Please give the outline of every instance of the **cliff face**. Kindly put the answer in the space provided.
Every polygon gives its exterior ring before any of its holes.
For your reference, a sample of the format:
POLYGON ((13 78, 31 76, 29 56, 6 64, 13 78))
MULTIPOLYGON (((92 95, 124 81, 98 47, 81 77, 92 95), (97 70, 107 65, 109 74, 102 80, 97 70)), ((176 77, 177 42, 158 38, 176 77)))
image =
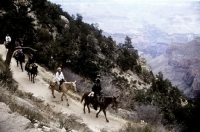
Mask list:
POLYGON ((171 81, 173 85, 178 86, 179 89, 183 90, 185 94, 189 96, 193 96, 195 92, 195 95, 199 90, 200 92, 200 72, 199 74, 200 68, 200 38, 195 38, 195 39, 187 43, 177 43, 169 44, 168 48, 167 48, 165 53, 153 59, 149 62, 149 64, 155 74, 156 74, 160 71, 164 74, 165 78, 167 78, 171 81))

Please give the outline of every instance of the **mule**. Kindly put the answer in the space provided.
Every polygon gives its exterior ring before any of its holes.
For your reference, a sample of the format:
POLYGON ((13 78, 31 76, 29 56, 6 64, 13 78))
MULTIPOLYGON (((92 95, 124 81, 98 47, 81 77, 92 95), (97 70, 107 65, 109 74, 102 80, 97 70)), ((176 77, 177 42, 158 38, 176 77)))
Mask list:
MULTIPOLYGON (((102 111, 103 111, 106 121, 109 122, 108 118, 107 120, 106 112, 106 108, 110 105, 108 104, 112 104, 112 108, 115 108, 116 109, 118 105, 119 102, 117 100, 118 97, 112 96, 104 96, 103 100, 102 102, 98 102, 98 105, 100 109, 99 110, 96 114, 96 118, 98 118, 98 114, 102 111)), ((85 107, 86 105, 88 109, 88 113, 90 113, 90 109, 89 105, 94 103, 93 98, 94 97, 87 96, 91 93, 89 92, 85 92, 87 93, 84 93, 81 99, 81 103, 82 103, 84 99, 84 104, 83 111, 85 114, 85 107)))
POLYGON ((67 106, 69 106, 68 100, 67 96, 68 90, 73 90, 71 91, 77 92, 76 85, 76 81, 72 82, 67 82, 65 81, 61 84, 60 89, 61 87, 60 91, 58 85, 56 81, 50 81, 49 84, 49 88, 51 89, 53 97, 55 98, 54 91, 55 90, 59 92, 62 92, 61 101, 63 101, 63 97, 64 95, 67 102, 67 106))
POLYGON ((17 51, 16 51, 13 56, 15 59, 17 63, 17 68, 19 63, 22 71, 23 73, 23 64, 25 61, 25 56, 23 52, 17 51))
POLYGON ((30 81, 34 83, 35 83, 35 78, 37 75, 38 71, 37 67, 38 69, 38 66, 34 64, 30 64, 30 65, 27 63, 26 62, 25 69, 28 73, 29 78, 29 82, 30 81))

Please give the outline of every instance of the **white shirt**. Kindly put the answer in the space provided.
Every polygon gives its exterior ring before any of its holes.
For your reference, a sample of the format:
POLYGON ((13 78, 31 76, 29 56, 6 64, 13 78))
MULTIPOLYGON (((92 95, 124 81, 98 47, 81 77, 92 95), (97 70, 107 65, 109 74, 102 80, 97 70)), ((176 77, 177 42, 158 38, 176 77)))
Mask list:
POLYGON ((56 81, 60 81, 60 80, 64 79, 64 76, 62 72, 61 71, 59 75, 59 72, 56 72, 56 81))
POLYGON ((6 42, 7 41, 11 42, 11 37, 10 36, 6 36, 5 40, 6 38, 6 42))

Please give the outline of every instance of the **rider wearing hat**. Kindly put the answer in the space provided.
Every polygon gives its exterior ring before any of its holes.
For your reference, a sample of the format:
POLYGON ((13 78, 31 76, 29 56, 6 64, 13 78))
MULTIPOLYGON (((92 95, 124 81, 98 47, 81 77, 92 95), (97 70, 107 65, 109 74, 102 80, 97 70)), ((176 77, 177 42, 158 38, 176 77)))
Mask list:
POLYGON ((29 58, 28 59, 28 63, 29 65, 33 65, 35 62, 35 57, 34 59, 33 54, 30 54, 29 58))
POLYGON ((59 91, 61 91, 60 87, 61 85, 61 83, 64 79, 65 81, 64 76, 62 72, 60 67, 57 68, 56 77, 56 81, 58 85, 59 89, 59 91))
POLYGON ((97 96, 100 96, 102 88, 100 83, 100 79, 98 79, 100 78, 96 79, 96 83, 93 85, 92 90, 94 92, 94 96, 93 100, 94 100, 93 106, 96 111, 97 109, 98 104, 97 100, 97 96))
POLYGON ((97 97, 95 96, 100 95, 102 88, 100 83, 100 79, 97 79, 95 84, 93 85, 92 90, 94 93, 94 97, 97 97))

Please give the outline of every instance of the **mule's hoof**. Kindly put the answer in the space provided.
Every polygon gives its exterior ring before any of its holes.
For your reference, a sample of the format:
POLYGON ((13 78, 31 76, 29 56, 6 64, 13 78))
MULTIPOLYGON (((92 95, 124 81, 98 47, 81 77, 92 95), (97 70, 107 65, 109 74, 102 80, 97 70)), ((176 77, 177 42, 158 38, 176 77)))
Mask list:
POLYGON ((108 122, 109 122, 109 120, 105 120, 108 122))

